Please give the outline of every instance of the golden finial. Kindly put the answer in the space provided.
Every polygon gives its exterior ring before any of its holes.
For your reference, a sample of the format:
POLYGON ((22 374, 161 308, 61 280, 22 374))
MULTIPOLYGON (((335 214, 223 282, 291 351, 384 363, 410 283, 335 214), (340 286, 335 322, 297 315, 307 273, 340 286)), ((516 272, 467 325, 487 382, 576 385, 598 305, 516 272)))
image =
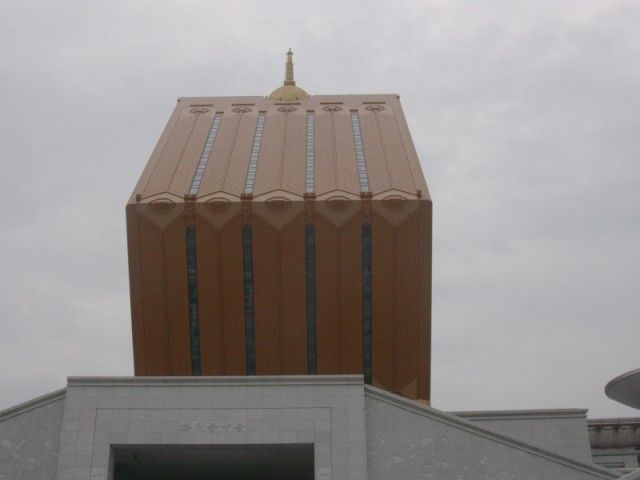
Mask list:
POLYGON ((293 69, 293 64, 292 60, 293 54, 291 48, 288 49, 287 56, 284 86, 285 85, 291 85, 295 86, 294 76, 293 69))
POLYGON ((308 98, 309 96, 303 89, 296 87, 293 70, 293 63, 292 59, 293 55, 291 48, 288 49, 285 71, 285 78, 283 86, 280 87, 275 90, 269 95, 269 99, 276 100, 281 100, 288 101, 308 98))

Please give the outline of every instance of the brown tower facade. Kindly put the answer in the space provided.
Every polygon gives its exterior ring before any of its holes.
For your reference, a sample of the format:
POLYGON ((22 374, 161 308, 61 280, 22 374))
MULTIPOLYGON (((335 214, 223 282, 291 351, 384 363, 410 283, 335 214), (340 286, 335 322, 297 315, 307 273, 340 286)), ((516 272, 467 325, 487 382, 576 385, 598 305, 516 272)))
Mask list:
POLYGON ((135 375, 253 375, 362 373, 369 383, 410 398, 429 400, 430 360, 431 200, 397 95, 325 95, 308 97, 304 91, 286 82, 275 97, 209 97, 180 99, 127 205, 127 220, 135 375))

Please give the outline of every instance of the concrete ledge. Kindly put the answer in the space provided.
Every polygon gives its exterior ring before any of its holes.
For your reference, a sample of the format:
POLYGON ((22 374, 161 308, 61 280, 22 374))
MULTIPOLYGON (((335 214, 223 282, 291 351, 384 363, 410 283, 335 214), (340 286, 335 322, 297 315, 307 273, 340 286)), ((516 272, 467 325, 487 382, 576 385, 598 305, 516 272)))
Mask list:
POLYGON ((532 409, 530 410, 500 410, 490 411, 465 411, 447 412, 447 413, 464 418, 468 418, 476 420, 502 420, 500 419, 511 420, 521 419, 523 420, 559 418, 586 418, 588 409, 532 409))
POLYGON ((640 417, 616 417, 612 418, 600 418, 588 419, 588 425, 591 427, 621 425, 634 425, 632 426, 640 425, 640 417))
POLYGON ((610 470, 595 465, 577 461, 540 448, 536 446, 493 431, 459 417, 407 399, 374 387, 366 385, 365 390, 365 397, 370 397, 394 406, 465 431, 478 436, 516 449, 547 460, 559 464, 606 479, 615 479, 621 476, 610 470))
POLYGON ((64 388, 36 398, 1 411, 0 412, 0 421, 2 421, 12 417, 43 406, 53 402, 65 398, 66 389, 64 388))
POLYGON ((271 385, 275 386, 302 385, 364 385, 363 375, 319 375, 315 376, 303 375, 293 375, 291 376, 167 376, 144 376, 112 377, 68 377, 67 382, 69 386, 166 386, 258 386, 271 385))

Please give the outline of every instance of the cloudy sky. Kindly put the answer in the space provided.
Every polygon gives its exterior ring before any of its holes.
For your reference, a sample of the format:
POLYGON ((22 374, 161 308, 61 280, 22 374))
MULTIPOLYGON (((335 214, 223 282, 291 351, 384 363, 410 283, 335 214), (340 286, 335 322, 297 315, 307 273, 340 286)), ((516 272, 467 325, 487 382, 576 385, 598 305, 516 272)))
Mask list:
POLYGON ((0 409, 64 386, 66 375, 132 375, 132 363, 124 205, 178 97, 202 95, 265 95, 281 83, 285 49, 294 48, 298 84, 311 93, 399 93, 434 201, 433 406, 447 410, 585 407, 592 417, 639 414, 604 397, 603 386, 613 377, 640 364, 640 3, 632 1, 415 2, 335 1, 54 1, 3 0, 0 5, 0 319, 0 409))

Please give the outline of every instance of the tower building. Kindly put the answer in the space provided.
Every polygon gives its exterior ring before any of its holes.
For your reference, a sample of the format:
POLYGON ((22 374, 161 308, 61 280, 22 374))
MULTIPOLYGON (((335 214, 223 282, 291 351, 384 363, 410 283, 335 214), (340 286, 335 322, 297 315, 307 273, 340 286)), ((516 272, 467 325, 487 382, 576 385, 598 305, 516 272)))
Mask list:
POLYGON ((393 94, 332 95, 308 95, 294 80, 292 53, 288 51, 284 84, 268 96, 180 98, 127 204, 127 223, 135 368, 136 375, 224 375, 363 374, 366 382, 412 399, 429 400, 431 253, 431 200, 398 96, 393 94))

